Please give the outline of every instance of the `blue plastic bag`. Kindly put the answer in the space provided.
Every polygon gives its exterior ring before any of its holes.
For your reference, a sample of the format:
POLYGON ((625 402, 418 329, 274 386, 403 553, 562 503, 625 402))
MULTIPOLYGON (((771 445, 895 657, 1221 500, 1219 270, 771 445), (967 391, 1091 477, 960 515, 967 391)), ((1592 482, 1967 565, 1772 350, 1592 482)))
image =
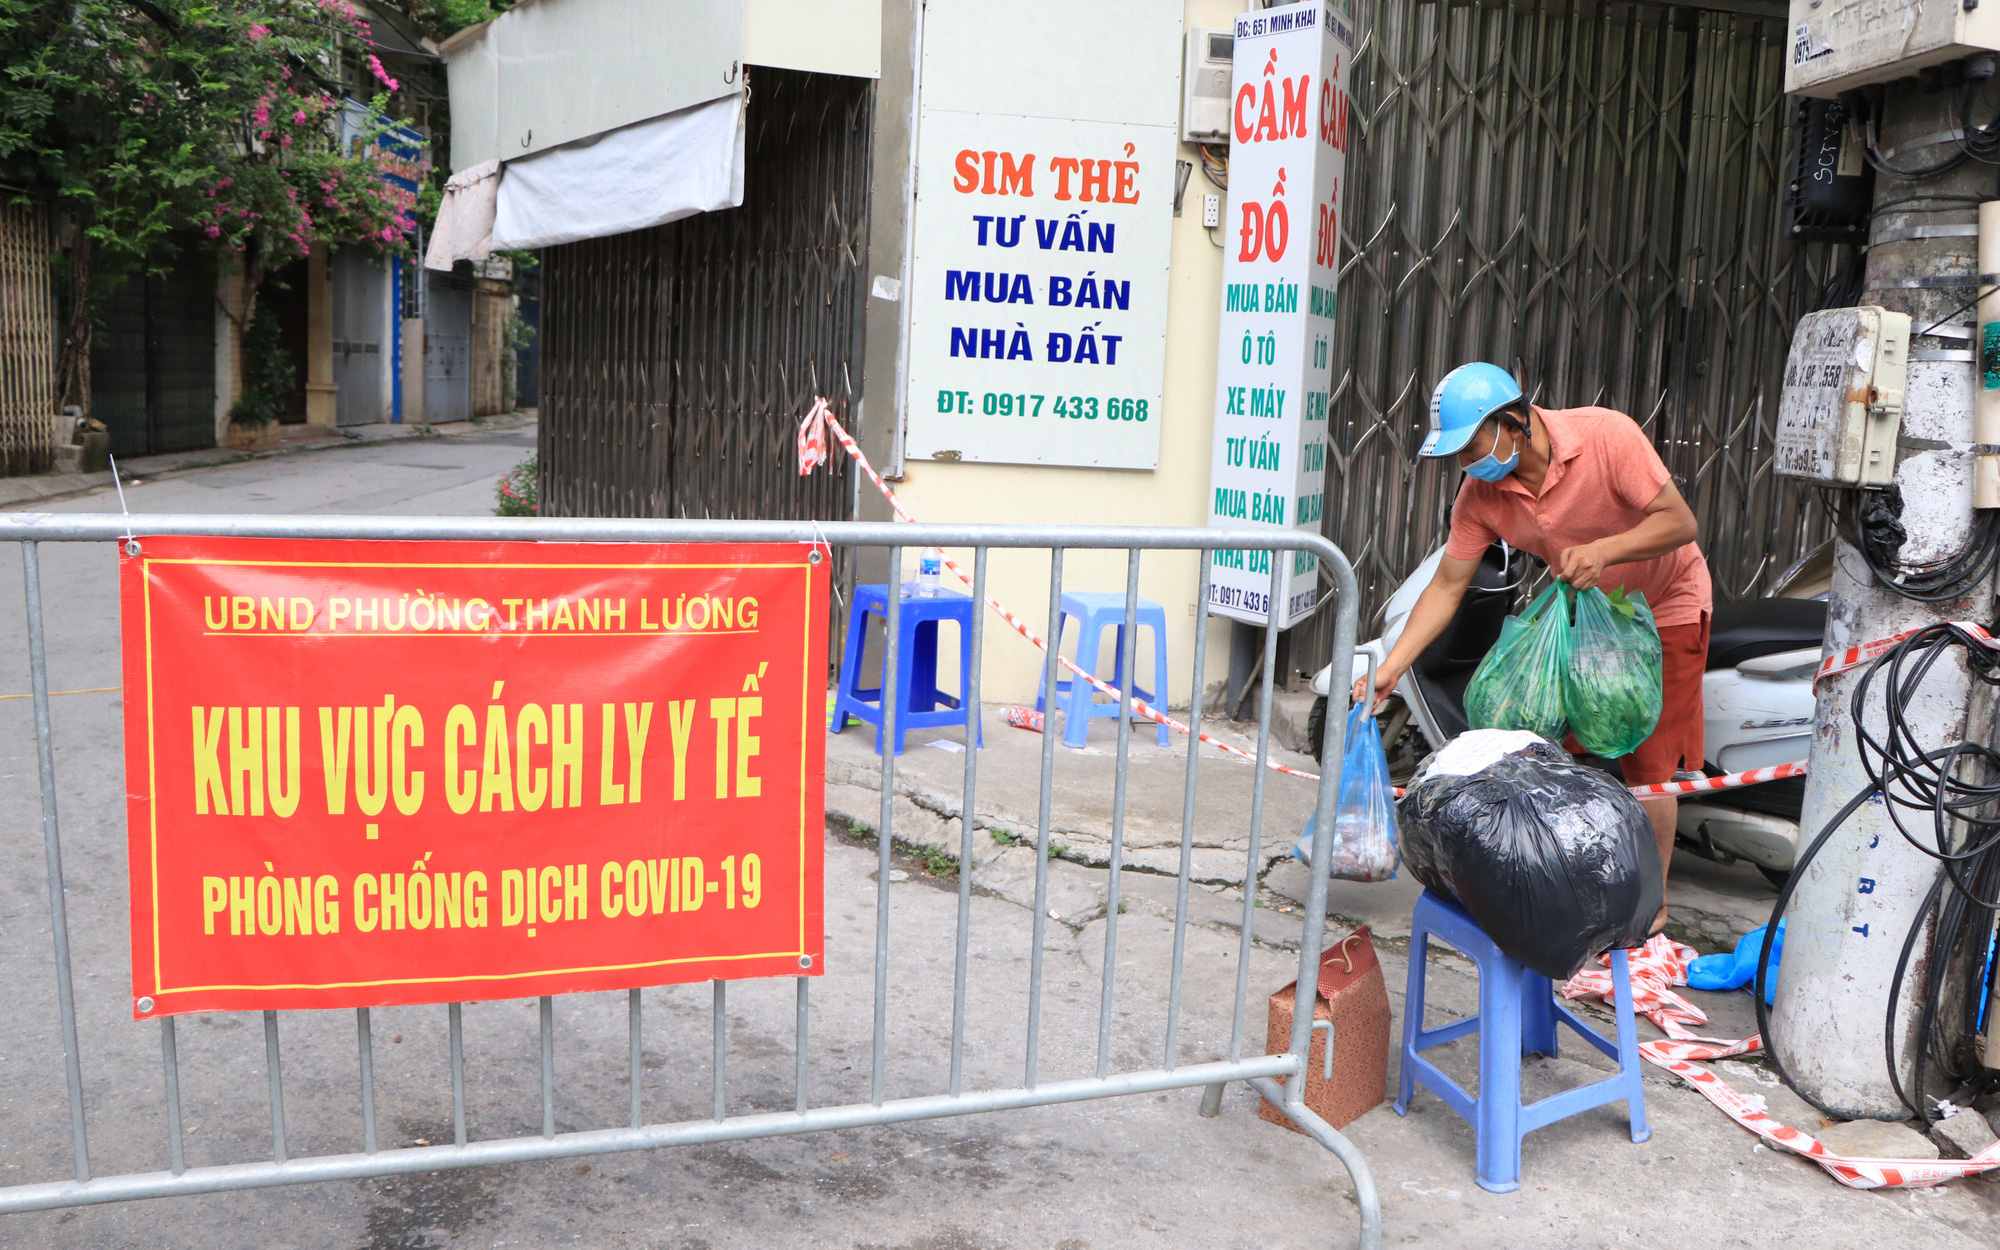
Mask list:
MULTIPOLYGON (((1374 883, 1395 878, 1400 859, 1395 800, 1378 723, 1359 703, 1349 713, 1330 860, 1331 878, 1374 883)), ((1317 815, 1309 820, 1292 854, 1310 867, 1317 815)))
MULTIPOLYGON (((1711 991, 1732 990, 1750 985, 1755 977, 1757 960, 1766 932, 1766 926, 1760 926, 1741 937, 1734 951, 1699 957, 1690 963, 1687 972, 1687 982, 1691 988, 1711 991)), ((1774 1002, 1778 968, 1781 961, 1786 921, 1780 920, 1766 974, 1765 995, 1767 1006, 1774 1002)))

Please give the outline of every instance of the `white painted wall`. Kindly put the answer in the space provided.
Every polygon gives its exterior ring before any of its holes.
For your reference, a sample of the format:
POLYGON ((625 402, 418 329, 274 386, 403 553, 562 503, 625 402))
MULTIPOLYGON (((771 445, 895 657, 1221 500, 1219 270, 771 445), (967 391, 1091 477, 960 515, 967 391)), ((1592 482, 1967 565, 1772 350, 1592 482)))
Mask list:
POLYGON ((454 173, 499 156, 499 137, 497 40, 493 35, 493 23, 488 22, 459 32, 440 45, 447 62, 448 95, 452 121, 449 153, 443 154, 454 173))
POLYGON ((873 78, 880 77, 881 0, 743 0, 743 59, 747 64, 873 78))
MULTIPOLYGON (((1158 465, 1152 472, 907 460, 897 494, 919 520, 1205 526, 1223 253, 1201 227, 1201 194, 1216 191, 1201 175, 1195 149, 1176 143, 1177 157, 1196 162, 1181 217, 1172 219, 1164 395, 1158 465)), ((1148 49, 1146 71, 1180 79, 1180 30, 1184 24, 1226 28, 1242 6, 1229 0, 1135 0, 1076 6, 1042 0, 1002 7, 971 0, 929 0, 924 20, 927 62, 940 43, 986 56, 998 104, 1043 113, 1061 109, 1078 118, 1116 115, 1117 95, 1103 88, 1102 67, 1137 27, 1148 49), (1159 22, 1174 28, 1167 39, 1145 31, 1159 22), (1001 39, 992 32, 1004 24, 1018 36, 1001 39)), ((1169 625, 1170 702, 1179 707, 1189 702, 1198 558, 1192 553, 1148 553, 1142 558, 1140 594, 1163 605, 1169 625)), ((1040 676, 1040 653, 990 615, 982 693, 986 699, 1032 702, 1040 676)), ((990 590, 1039 633, 1045 628, 1048 608, 1048 559, 1043 555, 994 551, 989 559, 990 590)), ((1121 590, 1125 572, 1124 552, 1073 552, 1066 556, 1066 585, 1072 589, 1121 590)), ((976 82, 956 76, 927 84, 931 99, 972 111, 987 106, 976 82)), ((1211 624, 1207 681, 1218 680, 1228 670, 1227 622, 1211 624)), ((943 281, 941 276, 917 273, 907 279, 943 281)), ((953 553, 969 567, 969 552, 953 553)))

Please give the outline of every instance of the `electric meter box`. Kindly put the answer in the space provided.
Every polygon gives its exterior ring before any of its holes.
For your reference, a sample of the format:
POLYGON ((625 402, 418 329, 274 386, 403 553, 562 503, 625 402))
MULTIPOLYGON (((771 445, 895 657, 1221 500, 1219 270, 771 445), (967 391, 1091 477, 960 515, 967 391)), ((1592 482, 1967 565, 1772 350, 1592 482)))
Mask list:
POLYGON ((1228 145, 1230 141, 1230 118, 1234 36, 1232 30, 1191 27, 1185 33, 1183 90, 1180 139, 1186 143, 1228 145))
POLYGON ((1785 92, 1827 98, 1853 88, 1917 75, 1922 68, 1956 61, 1979 51, 2000 50, 2000 5, 1957 0, 1946 3, 1921 3, 1917 0, 1790 0, 1785 92))
POLYGON ((1874 306, 1822 310, 1803 317, 1797 327, 1787 359, 1779 407, 1774 467, 1777 474, 1825 485, 1881 487, 1892 481, 1906 382, 1911 316, 1874 306))

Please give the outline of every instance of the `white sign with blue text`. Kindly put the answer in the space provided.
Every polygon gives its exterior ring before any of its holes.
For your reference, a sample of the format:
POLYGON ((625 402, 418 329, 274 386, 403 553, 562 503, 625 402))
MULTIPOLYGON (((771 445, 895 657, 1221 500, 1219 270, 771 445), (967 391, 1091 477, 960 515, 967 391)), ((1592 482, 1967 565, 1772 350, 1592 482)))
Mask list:
MULTIPOLYGON (((1300 4, 1239 15, 1235 25, 1229 213, 1224 220, 1224 272, 1209 506, 1210 527, 1320 529, 1323 508, 1331 361, 1330 342, 1336 299, 1340 194, 1347 142, 1348 97, 1344 85, 1354 37, 1345 6, 1331 0, 1306 0, 1300 4)), ((1311 613, 1320 591, 1316 556, 1224 549, 1214 554, 1210 610, 1247 623, 1264 624, 1271 610, 1272 559, 1281 561, 1277 619, 1281 628, 1311 613)))
POLYGON ((1172 127, 936 110, 921 117, 910 300, 906 454, 910 458, 1149 469, 1157 466, 1163 377, 1175 135, 1172 127))

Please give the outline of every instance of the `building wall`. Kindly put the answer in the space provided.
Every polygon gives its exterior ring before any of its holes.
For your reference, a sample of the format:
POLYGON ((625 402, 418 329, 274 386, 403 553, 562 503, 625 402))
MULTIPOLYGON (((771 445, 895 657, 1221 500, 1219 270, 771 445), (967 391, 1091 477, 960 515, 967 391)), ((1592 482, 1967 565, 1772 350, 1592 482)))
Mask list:
POLYGON ((743 0, 743 57, 745 64, 873 78, 880 74, 880 41, 884 0, 743 0))
POLYGON ((214 321, 215 348, 214 353, 215 385, 214 416, 216 446, 227 446, 229 441, 229 412, 243 388, 241 339, 242 329, 240 322, 245 295, 245 277, 239 264, 226 258, 218 267, 214 321))
MULTIPOLYGON (((1839 275, 1840 251, 1785 236, 1782 171, 1792 149, 1791 110, 1777 85, 1786 43, 1781 19, 1671 4, 1587 7, 1557 29, 1515 5, 1420 5, 1357 0, 1350 162, 1340 196, 1342 273, 1334 328, 1324 530, 1358 566, 1363 636, 1392 589, 1440 543, 1459 477, 1452 466, 1417 460, 1430 388, 1453 365, 1481 358, 1519 369, 1531 393, 1552 406, 1602 404, 1628 412, 1648 431, 1700 520, 1718 600, 1758 594, 1831 530, 1822 502, 1769 472, 1778 394, 1792 326, 1839 275)), ((1158 471, 1148 474, 911 461, 897 491, 918 518, 1203 524, 1222 252, 1199 229, 1201 195, 1212 192, 1191 146, 1179 155, 1197 163, 1174 234, 1163 440, 1158 471)), ((1173 557, 1147 555, 1142 592, 1167 606, 1174 665, 1190 662, 1192 574, 1165 576, 1173 557)), ((995 554, 991 575, 1000 598, 1037 628, 1046 618, 1046 567, 995 554)), ((1040 672, 1032 647, 1012 640, 990 649, 985 688, 1000 699, 1031 697, 1040 672)), ((878 307, 870 325, 870 414, 898 395, 886 376, 893 323, 878 307)), ((1325 663, 1332 609, 1291 632, 1287 679, 1325 663)), ((1070 584, 1111 589, 1123 584, 1116 557, 1072 561, 1070 584)), ((1228 0, 1186 0, 1183 24, 1225 28, 1240 6, 1228 0)), ((922 282, 884 249, 871 256, 871 273, 922 282)), ((1219 625, 1209 647, 1209 678, 1220 678, 1228 650, 1219 625)), ((878 421, 869 444, 885 467, 895 463, 878 421)), ((1185 703, 1188 681, 1179 675, 1171 701, 1185 703)), ((954 0, 930 0, 927 23, 954 0)))
MULTIPOLYGON (((1205 526, 1223 251, 1201 226, 1201 194, 1217 190, 1202 178, 1197 150, 1181 143, 1177 157, 1197 164, 1186 190, 1183 216, 1173 219, 1164 388, 1158 467, 1153 472, 908 460, 894 489, 905 506, 921 521, 1183 526, 1205 526)), ((1149 552, 1141 560, 1140 595, 1164 606, 1169 628, 1169 703, 1181 707, 1189 702, 1199 558, 1195 553, 1149 552)), ((988 699, 1023 703, 1036 697, 1043 654, 990 615, 981 692, 988 699)), ((989 557, 989 590, 1039 633, 1046 627, 1050 563, 1045 555, 995 551, 989 557)), ((1126 558, 1123 551, 1074 551, 1065 555, 1065 587, 1074 590, 1123 590, 1126 558)), ((1184 23, 1191 26, 1227 27, 1241 6, 1230 0, 1185 0, 1184 23)), ((1228 670, 1228 625, 1212 622, 1206 682, 1218 681, 1228 670)), ((893 405, 893 391, 876 381, 887 373, 877 353, 889 347, 871 337, 871 413, 893 405)), ((942 280, 919 267, 904 283, 942 280)), ((1150 638, 1140 635, 1142 686, 1150 638)), ((874 273, 898 273, 877 257, 874 273)))
POLYGON ((473 416, 494 415, 508 411, 511 406, 506 395, 504 371, 509 365, 506 349, 506 326, 512 303, 510 283, 494 279, 479 278, 474 292, 471 346, 471 412, 473 416))
POLYGON ((337 425, 337 387, 333 378, 333 302, 327 248, 313 249, 307 260, 306 423, 331 427, 337 425))
POLYGON ((426 421, 426 387, 425 324, 422 317, 401 319, 400 326, 402 349, 402 368, 401 383, 403 399, 402 420, 404 424, 420 424, 426 421))

